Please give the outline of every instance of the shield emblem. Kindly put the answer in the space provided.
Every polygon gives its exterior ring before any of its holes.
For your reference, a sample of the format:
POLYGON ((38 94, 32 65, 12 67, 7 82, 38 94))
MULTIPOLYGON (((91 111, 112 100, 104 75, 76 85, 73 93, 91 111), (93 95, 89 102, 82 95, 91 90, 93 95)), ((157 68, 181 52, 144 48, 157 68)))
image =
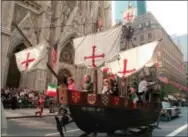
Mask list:
POLYGON ((78 103, 80 100, 80 92, 76 91, 74 92, 72 92, 72 100, 74 103, 78 103))
POLYGON ((101 95, 101 101, 104 105, 108 105, 109 101, 109 96, 105 94, 103 95, 101 95))
POLYGON ((87 102, 92 105, 95 104, 96 100, 96 96, 97 98, 96 94, 88 94, 87 97, 87 102))

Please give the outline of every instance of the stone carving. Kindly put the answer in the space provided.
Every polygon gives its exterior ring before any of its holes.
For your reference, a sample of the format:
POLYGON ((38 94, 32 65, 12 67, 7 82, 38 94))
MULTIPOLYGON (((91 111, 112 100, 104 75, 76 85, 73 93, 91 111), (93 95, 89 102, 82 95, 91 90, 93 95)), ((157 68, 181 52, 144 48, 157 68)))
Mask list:
MULTIPOLYGON (((32 24, 30 13, 28 13, 24 18, 18 25, 18 26, 22 31, 23 33, 28 39, 32 44, 32 45, 36 45, 37 43, 37 39, 35 31, 33 28, 34 28, 33 23, 32 24)), ((12 32, 11 37, 11 39, 15 37, 23 37, 19 34, 21 33, 16 29, 12 32)))
POLYGON ((60 55, 60 57, 59 61, 64 63, 73 64, 73 58, 74 60, 73 56, 73 52, 74 50, 71 43, 68 43, 63 49, 60 55))
MULTIPOLYGON (((19 24, 27 14, 28 12, 28 10, 27 9, 20 6, 16 4, 15 3, 13 18, 12 23, 19 24)), ((13 24, 11 30, 12 32, 15 28, 15 27, 13 24)))

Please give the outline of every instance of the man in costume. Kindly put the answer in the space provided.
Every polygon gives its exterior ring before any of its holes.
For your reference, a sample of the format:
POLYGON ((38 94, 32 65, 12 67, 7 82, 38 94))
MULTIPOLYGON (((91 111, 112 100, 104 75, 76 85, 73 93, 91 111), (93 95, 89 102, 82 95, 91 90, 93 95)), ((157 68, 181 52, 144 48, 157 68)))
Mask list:
POLYGON ((93 84, 91 80, 91 76, 87 75, 85 75, 84 78, 84 82, 82 86, 82 90, 83 90, 90 93, 93 92, 93 84))

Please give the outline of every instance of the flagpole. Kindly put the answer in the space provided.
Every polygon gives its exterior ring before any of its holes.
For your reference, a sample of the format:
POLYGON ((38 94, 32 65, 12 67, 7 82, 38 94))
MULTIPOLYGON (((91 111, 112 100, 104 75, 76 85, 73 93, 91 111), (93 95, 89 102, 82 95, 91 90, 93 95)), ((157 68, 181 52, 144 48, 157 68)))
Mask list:
POLYGON ((13 23, 13 24, 17 29, 26 41, 28 42, 29 46, 33 47, 32 43, 29 41, 29 40, 24 34, 17 24, 13 23))

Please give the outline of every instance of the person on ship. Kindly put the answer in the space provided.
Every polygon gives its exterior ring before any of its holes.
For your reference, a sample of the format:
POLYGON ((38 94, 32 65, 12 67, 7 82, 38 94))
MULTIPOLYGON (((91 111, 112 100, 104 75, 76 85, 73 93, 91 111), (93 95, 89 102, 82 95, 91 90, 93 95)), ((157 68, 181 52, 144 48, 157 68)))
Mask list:
POLYGON ((113 90, 112 92, 110 82, 108 79, 104 79, 103 82, 103 88, 101 93, 104 94, 108 94, 106 95, 113 94, 113 90))
POLYGON ((134 85, 131 85, 130 88, 130 94, 129 92, 130 96, 130 100, 132 100, 133 106, 133 108, 136 108, 137 106, 138 97, 136 93, 136 88, 138 88, 134 85))
POLYGON ((35 112, 36 117, 39 113, 39 116, 42 116, 44 107, 44 104, 45 100, 43 95, 41 94, 40 93, 39 102, 39 107, 38 105, 39 111, 35 112))
POLYGON ((91 80, 91 76, 90 75, 86 75, 85 74, 84 79, 82 87, 82 90, 86 92, 91 93, 93 92, 93 84, 91 80))
POLYGON ((117 82, 115 78, 115 75, 111 73, 109 73, 108 78, 109 83, 110 81, 110 86, 114 96, 118 96, 118 89, 117 82))
POLYGON ((68 90, 72 91, 70 90, 76 90, 76 84, 73 78, 71 77, 69 77, 67 81, 68 85, 68 90))
POLYGON ((145 102, 147 98, 145 97, 147 97, 146 94, 148 91, 148 87, 151 86, 157 82, 148 82, 146 77, 142 77, 140 82, 138 86, 138 93, 139 101, 141 102, 145 102))

